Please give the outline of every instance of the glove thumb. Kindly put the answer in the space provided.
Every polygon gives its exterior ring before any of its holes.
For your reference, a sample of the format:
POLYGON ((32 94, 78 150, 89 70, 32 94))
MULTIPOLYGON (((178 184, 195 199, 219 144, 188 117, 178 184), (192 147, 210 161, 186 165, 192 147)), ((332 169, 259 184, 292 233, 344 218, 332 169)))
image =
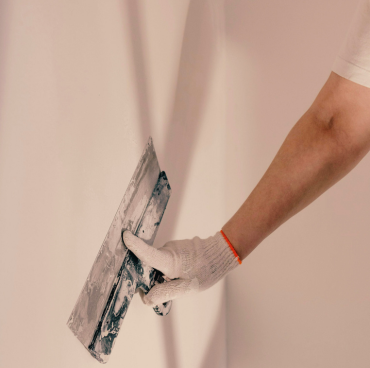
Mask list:
POLYGON ((147 244, 142 240, 134 235, 129 231, 125 231, 122 236, 122 239, 127 248, 131 251, 143 262, 149 266, 158 270, 172 278, 173 277, 173 268, 170 266, 174 264, 173 259, 173 253, 159 249, 154 248, 154 247, 147 244))

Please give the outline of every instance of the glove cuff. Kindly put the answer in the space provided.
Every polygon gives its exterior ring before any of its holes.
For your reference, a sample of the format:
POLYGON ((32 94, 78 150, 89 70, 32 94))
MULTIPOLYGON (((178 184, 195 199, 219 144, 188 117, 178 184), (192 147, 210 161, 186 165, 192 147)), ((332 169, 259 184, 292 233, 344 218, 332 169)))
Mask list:
POLYGON ((234 255, 236 257, 239 264, 242 264, 242 262, 234 247, 232 245, 228 238, 226 236, 224 232, 222 231, 224 230, 220 230, 220 232, 226 242, 230 248, 234 255))

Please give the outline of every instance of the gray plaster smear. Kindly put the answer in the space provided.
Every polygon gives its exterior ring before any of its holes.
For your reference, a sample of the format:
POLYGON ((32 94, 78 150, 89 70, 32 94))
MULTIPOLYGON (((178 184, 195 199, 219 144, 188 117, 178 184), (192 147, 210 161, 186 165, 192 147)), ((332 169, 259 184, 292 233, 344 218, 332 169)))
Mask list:
MULTIPOLYGON (((122 232, 127 229, 144 240, 147 244, 152 245, 172 190, 165 173, 161 172, 151 137, 150 137, 123 198, 76 303, 67 323, 74 334, 96 359, 103 363, 107 362, 131 300, 137 288, 141 288, 145 293, 156 283, 165 281, 160 272, 145 265, 131 252, 126 248, 122 240, 122 232)), ((167 303, 153 308, 158 315, 164 315, 169 312, 171 303, 167 303)))

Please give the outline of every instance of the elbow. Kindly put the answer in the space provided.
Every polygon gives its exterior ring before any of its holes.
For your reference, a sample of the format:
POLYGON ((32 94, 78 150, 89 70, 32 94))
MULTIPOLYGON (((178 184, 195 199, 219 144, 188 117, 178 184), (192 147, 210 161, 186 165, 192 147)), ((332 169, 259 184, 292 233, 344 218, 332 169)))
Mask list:
POLYGON ((362 86, 338 76, 332 73, 328 80, 307 113, 311 114, 312 120, 316 128, 320 130, 322 135, 328 138, 333 144, 339 154, 355 158, 362 158, 370 149, 370 88, 362 86))
POLYGON ((331 151, 338 160, 347 161, 347 160, 357 162, 367 154, 370 149, 370 110, 368 114, 351 114, 344 109, 339 109, 334 112, 336 113, 331 113, 326 110, 316 111, 313 119, 315 126, 320 132, 320 134, 331 148, 331 151))

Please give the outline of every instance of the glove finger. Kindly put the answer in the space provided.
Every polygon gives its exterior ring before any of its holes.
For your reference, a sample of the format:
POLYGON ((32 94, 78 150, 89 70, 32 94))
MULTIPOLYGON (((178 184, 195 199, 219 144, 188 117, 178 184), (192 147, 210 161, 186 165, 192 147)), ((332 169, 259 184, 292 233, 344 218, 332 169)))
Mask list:
POLYGON ((183 296, 191 294, 199 291, 199 280, 195 278, 190 280, 182 279, 178 279, 167 282, 160 284, 156 284, 147 294, 142 296, 143 302, 147 305, 153 307, 177 298, 183 296))
POLYGON ((173 268, 174 264, 173 256, 170 252, 162 251, 146 244, 145 242, 134 235, 129 231, 125 231, 122 236, 123 241, 127 248, 131 250, 141 261, 154 268, 160 271, 164 274, 172 278, 177 276, 174 276, 173 268))

